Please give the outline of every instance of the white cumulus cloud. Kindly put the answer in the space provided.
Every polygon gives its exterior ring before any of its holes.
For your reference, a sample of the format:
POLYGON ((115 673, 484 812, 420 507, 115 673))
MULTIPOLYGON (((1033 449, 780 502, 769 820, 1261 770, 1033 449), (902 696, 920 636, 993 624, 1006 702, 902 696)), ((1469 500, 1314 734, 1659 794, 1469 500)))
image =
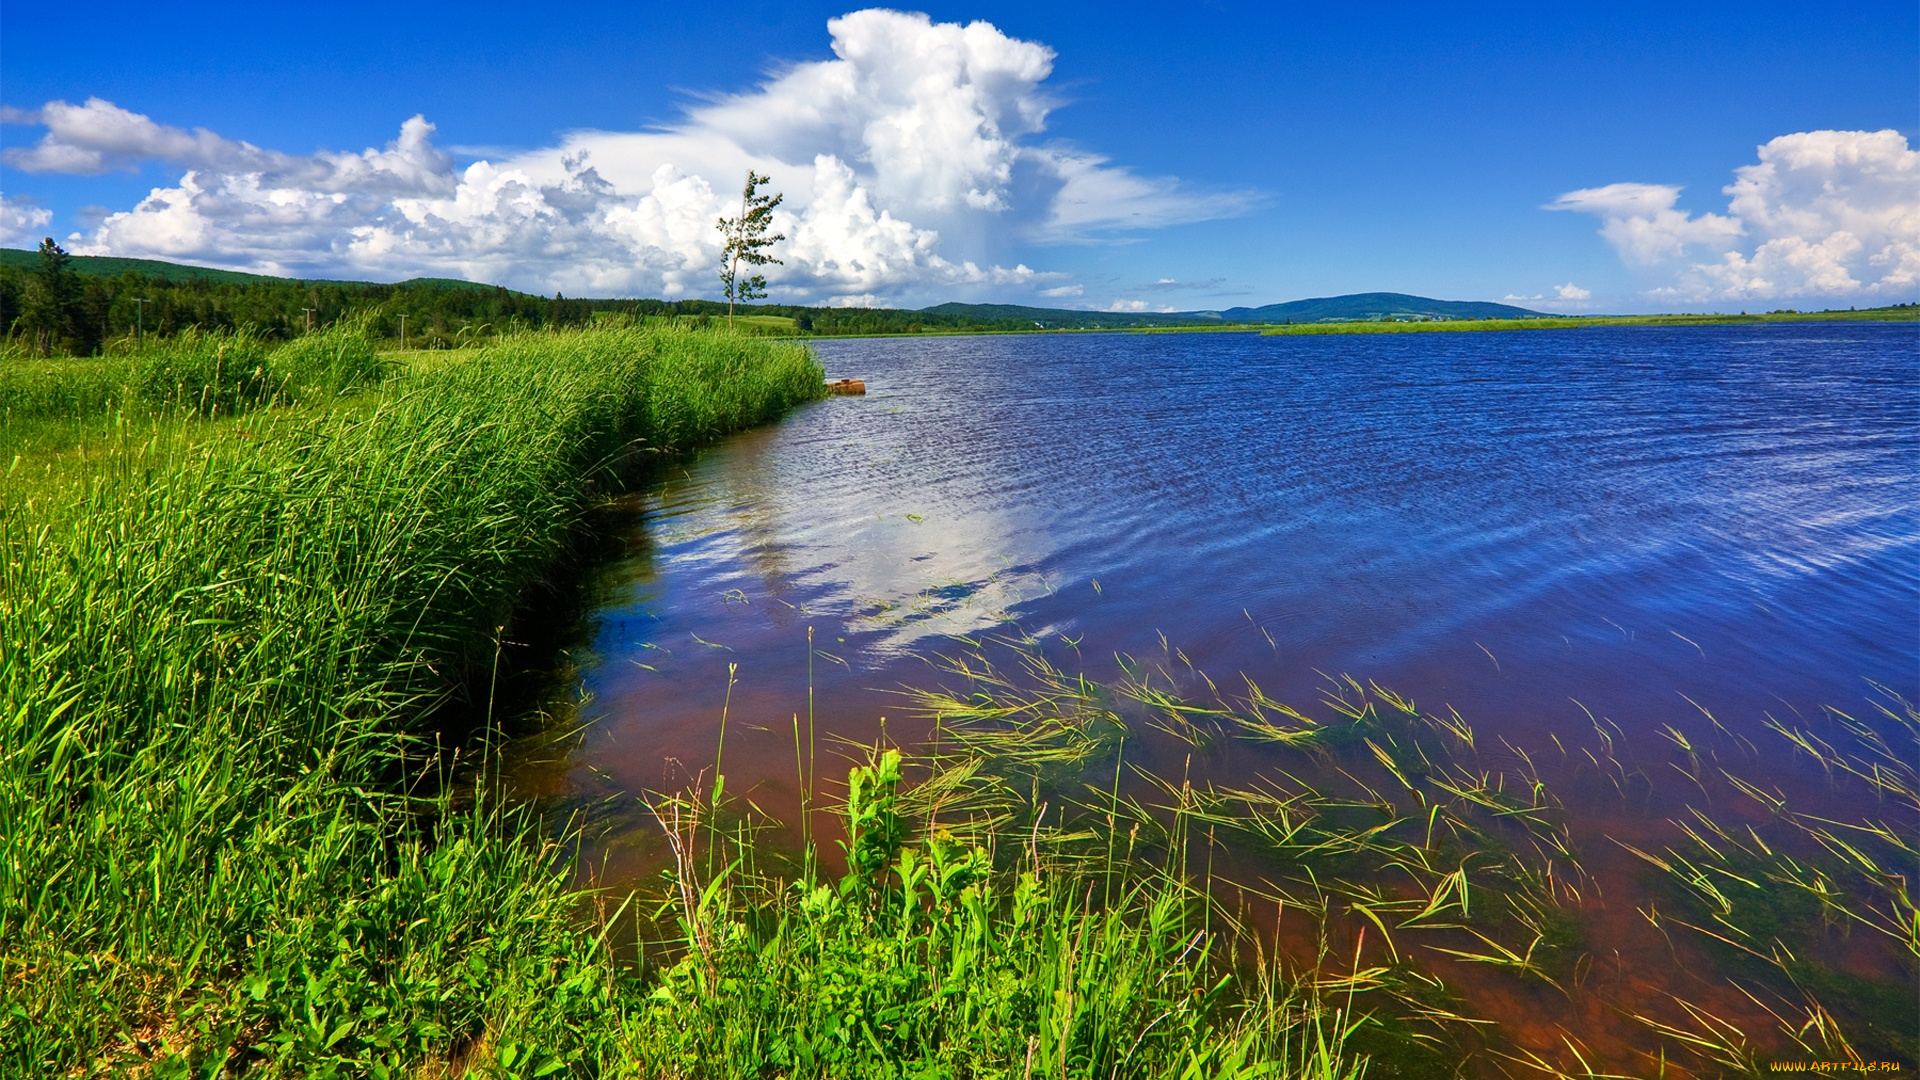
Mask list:
POLYGON ((1653 266, 1683 255, 1692 245, 1721 245, 1739 236, 1742 231, 1739 221, 1710 213, 1697 216, 1675 209, 1682 189, 1678 186, 1635 183, 1619 183, 1565 193, 1545 208, 1553 210, 1570 210, 1595 214, 1604 219, 1600 234, 1613 245, 1625 261, 1638 266, 1653 266))
MULTIPOLYGON (((99 98, 0 113, 0 122, 43 126, 38 142, 5 150, 4 163, 23 172, 91 175, 156 163, 182 170, 178 180, 72 239, 76 252, 165 258, 307 276, 457 276, 568 294, 713 295, 721 240, 713 221, 737 205, 739 180, 749 168, 770 175, 787 200, 776 216, 784 265, 766 268, 780 300, 865 305, 940 295, 964 286, 1038 291, 1067 275, 1036 271, 1016 257, 1027 243, 1077 241, 1245 212, 1258 196, 1236 192, 1193 193, 1172 177, 1145 177, 1073 146, 1035 143, 1056 103, 1046 88, 1055 53, 1043 44, 1011 38, 987 22, 939 23, 924 15, 873 8, 828 21, 834 59, 791 64, 752 88, 691 107, 681 122, 656 131, 570 131, 549 148, 511 154, 492 153, 462 168, 434 142, 434 125, 417 115, 383 149, 293 156, 210 132, 171 126, 99 98)), ((0 225, 31 218, 39 211, 15 210, 0 225)))
POLYGON ((12 111, 6 122, 38 124, 48 129, 36 146, 7 148, 0 156, 6 164, 29 173, 97 174, 117 169, 137 169, 141 163, 152 161, 230 175, 254 175, 271 188, 294 186, 328 192, 378 193, 450 189, 451 157, 431 145, 432 125, 419 115, 403 124, 399 137, 384 150, 299 156, 264 150, 249 143, 225 139, 202 127, 191 132, 163 124, 96 97, 78 106, 56 100, 33 112, 12 111))
POLYGON ((1510 293, 1502 298, 1502 302, 1514 304, 1533 304, 1543 308, 1576 311, 1588 307, 1592 296, 1591 291, 1570 281, 1553 287, 1551 296, 1545 293, 1525 294, 1510 293))
POLYGON ((50 210, 9 198, 0 193, 0 246, 17 248, 22 247, 36 247, 44 235, 43 230, 51 223, 52 215, 50 210))
POLYGON ((1693 214, 1677 209, 1681 188, 1669 185, 1622 183, 1565 193, 1546 208, 1592 213, 1602 218, 1601 233, 1629 265, 1661 275, 1650 296, 1687 302, 1800 298, 1898 300, 1920 295, 1920 156, 1897 131, 1828 131, 1782 135, 1757 148, 1758 162, 1737 168, 1735 181, 1721 190, 1729 197, 1728 214, 1693 214))

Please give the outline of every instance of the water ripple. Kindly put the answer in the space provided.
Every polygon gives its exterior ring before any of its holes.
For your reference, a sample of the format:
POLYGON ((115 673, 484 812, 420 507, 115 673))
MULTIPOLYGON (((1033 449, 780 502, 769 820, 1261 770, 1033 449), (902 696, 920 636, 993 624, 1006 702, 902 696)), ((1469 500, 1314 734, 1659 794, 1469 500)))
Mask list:
POLYGON ((1572 711, 1571 698, 1641 725, 1668 718, 1681 691, 1739 723, 1758 724, 1765 709, 1857 701, 1864 679, 1915 692, 1920 601, 1920 403, 1912 326, 1832 325, 1371 336, 1111 335, 830 341, 817 346, 830 372, 866 378, 867 397, 833 399, 707 453, 642 499, 643 542, 628 565, 613 568, 586 681, 608 721, 596 768, 636 756, 637 783, 656 782, 660 755, 701 754, 732 661, 773 722, 802 707, 807 680, 843 715, 887 710, 871 689, 927 677, 919 659, 964 636, 1014 625, 1069 637, 1089 660, 1156 648, 1161 634, 1204 667, 1255 672, 1265 686, 1309 688, 1319 671, 1352 670, 1472 709, 1478 721, 1517 730, 1572 711), (837 663, 807 675, 805 627, 837 663))

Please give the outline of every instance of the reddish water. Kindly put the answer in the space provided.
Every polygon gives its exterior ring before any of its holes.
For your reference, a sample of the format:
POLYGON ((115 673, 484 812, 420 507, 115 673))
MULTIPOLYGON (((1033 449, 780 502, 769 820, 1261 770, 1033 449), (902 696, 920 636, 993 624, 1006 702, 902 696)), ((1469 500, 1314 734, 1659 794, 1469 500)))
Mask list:
MULTIPOLYGON (((728 788, 784 822, 798 817, 792 723, 816 717, 822 759, 881 734, 909 743, 926 731, 897 689, 943 681, 928 659, 959 650, 958 635, 1031 633, 1061 667, 1109 679, 1121 653, 1163 665, 1190 694, 1254 678, 1272 699, 1312 706, 1330 673, 1349 672, 1471 721, 1487 767, 1514 767, 1524 749, 1566 802, 1592 891, 1580 907, 1591 957, 1577 989, 1558 992, 1466 969, 1447 976, 1473 1009, 1565 1067, 1564 1035, 1614 1068, 1646 1075, 1659 1041, 1623 1017, 1637 1011, 1674 1019, 1673 994, 1749 1026, 1756 1046, 1773 1047, 1772 1022, 1725 980, 1694 939, 1655 929, 1643 915, 1651 869, 1619 844, 1655 851, 1677 842, 1669 819, 1695 804, 1735 822, 1757 805, 1681 774, 1724 768, 1779 788, 1797 805, 1845 817, 1871 809, 1763 727, 1768 717, 1816 726, 1826 705, 1864 715, 1873 684, 1920 697, 1920 390, 1912 325, 1828 325, 1332 337, 1128 336, 841 341, 818 345, 830 375, 865 378, 867 397, 832 399, 710 451, 633 498, 617 522, 627 555, 604 569, 578 652, 585 736, 544 750, 530 743, 512 779, 519 790, 595 820, 594 872, 626 875, 651 865, 658 830, 636 796, 674 788, 713 762, 734 664, 725 755, 728 788), (1627 784, 1611 781, 1583 753, 1601 746, 1594 718, 1607 720, 1627 784), (1702 750, 1697 767, 1661 731, 1668 725, 1702 750)), ((1284 756, 1231 739, 1203 751, 1144 731, 1130 737, 1128 760, 1161 774, 1240 783, 1284 756)), ((1909 986, 1913 976, 1863 934, 1832 946, 1836 965, 1909 986)))

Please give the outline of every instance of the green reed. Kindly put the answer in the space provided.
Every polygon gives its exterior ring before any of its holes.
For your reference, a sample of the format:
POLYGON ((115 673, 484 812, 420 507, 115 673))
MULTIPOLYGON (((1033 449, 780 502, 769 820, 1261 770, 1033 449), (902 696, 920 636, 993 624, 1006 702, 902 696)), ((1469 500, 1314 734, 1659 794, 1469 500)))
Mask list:
POLYGON ((1422 1075, 1472 1056, 1548 1076, 1751 1073, 1783 1055, 1824 1060, 1913 1058, 1911 995, 1920 966, 1920 927, 1910 883, 1920 866, 1914 753, 1920 750, 1920 716, 1891 694, 1878 703, 1873 724, 1833 711, 1820 732, 1771 723, 1789 744, 1821 765, 1843 799, 1869 794, 1882 810, 1857 819, 1810 814, 1721 760, 1758 751, 1704 708, 1705 731, 1670 727, 1662 736, 1696 801, 1672 825, 1674 847, 1657 852, 1627 848, 1660 875, 1652 881, 1596 880, 1580 844, 1608 843, 1603 822, 1573 822, 1554 788, 1591 770, 1635 803, 1661 774, 1620 759, 1618 725, 1595 719, 1596 744, 1570 747, 1553 737, 1557 758, 1541 761, 1525 748, 1479 736, 1454 709, 1427 710, 1386 688, 1342 676, 1308 709, 1279 704, 1252 682, 1228 695, 1171 647, 1159 662, 1119 656, 1118 677, 1100 684, 1057 667, 1033 638, 979 642, 944 665, 958 685, 910 693, 936 729, 928 797, 995 837, 1024 836, 1056 862, 1136 875, 1143 864, 1202 893, 1231 932, 1264 904, 1293 915, 1294 936, 1320 942, 1289 969, 1317 999, 1355 993, 1368 1020, 1344 1041, 1347 1053, 1371 1052, 1379 1068, 1422 1075), (1590 921, 1609 905, 1636 901, 1643 932, 1742 1004, 1732 1015, 1674 992, 1655 997, 1598 988, 1590 921), (1506 1039, 1472 1003, 1522 994, 1563 1000, 1558 1046, 1506 1039), (1236 784, 1193 778, 1193 757, 1232 739, 1265 744, 1264 766, 1236 784), (1156 775, 1120 748, 1157 738, 1160 761, 1188 761, 1176 776, 1156 775), (1879 956, 1906 977, 1840 963, 1833 952, 1852 938, 1855 956, 1879 956), (1327 941, 1365 941, 1346 967, 1326 968, 1327 941), (1232 852, 1239 869, 1218 877, 1215 852, 1232 852), (1592 1003, 1603 1001, 1609 1021, 1592 1027, 1592 1003), (1602 1054, 1586 1044, 1597 1035, 1614 1043, 1602 1054), (1724 824, 1728 807, 1741 808, 1742 825, 1724 824))
MULTIPOLYGON (((28 1076, 136 1067, 208 1075, 254 1067, 287 1074, 385 1075, 503 1065, 505 1041, 561 1046, 590 1057, 606 1039, 579 1026, 608 990, 605 952, 575 927, 557 850, 529 843, 531 824, 479 798, 456 809, 434 713, 457 703, 515 605, 566 550, 583 512, 635 464, 708 441, 821 395, 820 368, 802 348, 717 335, 586 333, 518 337, 340 408, 256 411, 244 430, 216 420, 172 424, 89 457, 78 487, 14 482, 40 462, 14 463, 0 506, 0 798, 0 1074, 28 1076)), ((303 368, 334 393, 359 361, 351 341, 303 368)), ((190 386, 186 363, 177 364, 142 385, 190 386)), ((216 366, 231 371, 237 336, 216 366)))
POLYGON ((750 826, 740 826, 717 861, 698 845, 713 841, 717 799, 699 789, 653 805, 674 864, 656 923, 671 927, 660 965, 640 1008, 621 1018, 620 1054, 650 1076, 780 1076, 1307 1077, 1358 1080, 1367 1064, 1344 1045, 1366 1020, 1263 957, 1226 955, 1240 941, 1207 928, 1207 899, 1171 873, 1135 878, 1060 858, 1015 831, 949 830, 945 817, 966 818, 973 807, 954 795, 953 770, 941 770, 903 791, 907 773, 927 767, 894 749, 874 748, 850 771, 840 811, 845 873, 822 877, 812 857, 795 880, 766 874, 750 826), (1095 885, 1118 877, 1123 891, 1103 895, 1095 885))
POLYGON ((1770 719, 1766 725, 1796 751, 1821 766, 1839 791, 1870 794, 1878 810, 1850 821, 1796 810, 1777 788, 1722 767, 1718 777, 1730 789, 1729 808, 1744 811, 1737 825, 1696 806, 1675 822, 1676 843, 1656 853, 1622 845, 1661 874, 1664 890, 1641 912, 1649 924, 1669 935, 1684 935, 1697 943, 1766 1014, 1770 1031, 1748 1032, 1702 1008, 1687 1006, 1689 1023, 1681 1026, 1640 1018, 1652 1028, 1691 1044, 1722 1067, 1760 1071, 1755 1041, 1784 1042, 1798 1055, 1821 1060, 1914 1059, 1920 1055, 1913 1019, 1913 986, 1920 977, 1920 912, 1912 890, 1920 855, 1915 829, 1920 817, 1920 712, 1883 689, 1871 724, 1840 710, 1828 710, 1820 732, 1770 719), (1877 979, 1837 961, 1832 954, 1857 934, 1891 952, 1907 981, 1877 979))

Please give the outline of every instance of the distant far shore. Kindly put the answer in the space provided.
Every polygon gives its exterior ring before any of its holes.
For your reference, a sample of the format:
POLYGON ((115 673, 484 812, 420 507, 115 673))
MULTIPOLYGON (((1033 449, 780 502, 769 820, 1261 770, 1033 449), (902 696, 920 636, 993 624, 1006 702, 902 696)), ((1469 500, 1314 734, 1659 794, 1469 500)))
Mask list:
POLYGON ((498 334, 519 330, 673 326, 700 330, 722 327, 744 335, 798 338, 1136 331, 1320 334, 1547 329, 1634 325, 1696 325, 1814 320, 1906 321, 1920 319, 1920 304, 1820 312, 1775 311, 1762 314, 1558 315, 1495 302, 1442 300, 1391 292, 1358 293, 1215 311, 1120 312, 952 302, 919 309, 821 307, 778 303, 729 305, 714 300, 545 297, 467 281, 423 278, 397 283, 303 280, 140 259, 68 255, 55 248, 52 254, 0 248, 0 342, 39 355, 94 355, 144 337, 248 329, 270 340, 290 340, 350 320, 380 348, 450 349, 481 345, 498 334))
POLYGON ((1904 304, 1885 307, 1807 312, 1784 310, 1751 314, 1684 314, 1540 317, 1512 319, 1397 321, 1380 320, 1291 324, 1259 328, 1262 335, 1304 335, 1557 329, 1611 326, 1679 326, 1844 321, 1901 322, 1920 321, 1920 304, 1904 304))

